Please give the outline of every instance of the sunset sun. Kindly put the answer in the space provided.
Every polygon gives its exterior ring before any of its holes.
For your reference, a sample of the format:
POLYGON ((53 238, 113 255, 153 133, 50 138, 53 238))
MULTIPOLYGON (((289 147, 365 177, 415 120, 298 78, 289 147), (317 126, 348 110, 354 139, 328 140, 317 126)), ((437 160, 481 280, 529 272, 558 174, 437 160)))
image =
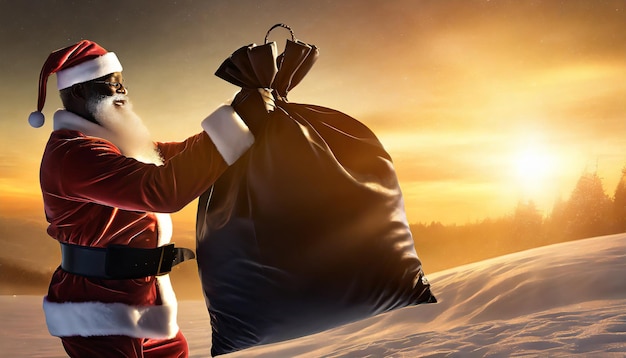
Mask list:
POLYGON ((526 192, 533 193, 541 190, 546 185, 546 181, 554 174, 556 162, 552 154, 546 149, 537 144, 529 143, 518 150, 513 160, 513 164, 517 181, 526 192))

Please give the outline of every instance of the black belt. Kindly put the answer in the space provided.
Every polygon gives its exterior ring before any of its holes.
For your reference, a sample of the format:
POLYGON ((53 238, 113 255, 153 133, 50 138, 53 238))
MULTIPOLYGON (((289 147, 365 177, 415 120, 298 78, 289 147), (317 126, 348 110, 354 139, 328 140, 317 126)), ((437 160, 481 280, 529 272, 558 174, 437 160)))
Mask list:
POLYGON ((106 248, 92 247, 71 244, 61 243, 62 262, 60 267, 65 271, 74 274, 88 277, 106 279, 132 279, 166 274, 170 272, 172 267, 186 260, 195 258, 194 252, 186 248, 176 248, 173 243, 155 248, 136 248, 123 245, 112 245, 106 248))

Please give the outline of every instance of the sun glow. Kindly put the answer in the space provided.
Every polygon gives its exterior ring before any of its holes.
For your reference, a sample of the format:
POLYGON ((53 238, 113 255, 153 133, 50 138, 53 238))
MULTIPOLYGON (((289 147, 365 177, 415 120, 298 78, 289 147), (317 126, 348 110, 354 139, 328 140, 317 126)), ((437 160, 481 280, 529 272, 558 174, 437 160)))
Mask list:
POLYGON ((524 145, 517 151, 513 162, 516 178, 519 184, 526 194, 532 195, 536 194, 546 188, 548 182, 554 175, 557 169, 556 167, 557 163, 553 155, 549 150, 537 143, 532 142, 524 145))

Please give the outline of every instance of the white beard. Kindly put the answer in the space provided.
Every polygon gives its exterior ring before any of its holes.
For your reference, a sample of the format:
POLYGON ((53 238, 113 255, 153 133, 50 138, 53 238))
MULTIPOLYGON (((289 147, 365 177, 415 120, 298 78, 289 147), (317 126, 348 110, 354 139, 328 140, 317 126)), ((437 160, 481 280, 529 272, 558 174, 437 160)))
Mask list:
POLYGON ((141 119, 133 110, 129 100, 125 95, 117 94, 113 96, 100 96, 90 99, 87 104, 87 109, 91 113, 101 126, 108 130, 109 134, 106 139, 116 145, 123 155, 133 158, 144 163, 149 163, 159 165, 163 165, 163 160, 147 128, 141 119), (125 101, 124 105, 116 105, 115 100, 121 100, 125 101))

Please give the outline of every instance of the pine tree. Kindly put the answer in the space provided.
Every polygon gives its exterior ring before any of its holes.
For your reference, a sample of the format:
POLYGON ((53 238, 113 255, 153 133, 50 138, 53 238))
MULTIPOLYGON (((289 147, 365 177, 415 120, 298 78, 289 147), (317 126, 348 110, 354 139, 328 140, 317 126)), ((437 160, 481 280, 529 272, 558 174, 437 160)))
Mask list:
POLYGON ((555 202, 552 210, 550 216, 546 219, 547 233, 547 239, 552 242, 559 242, 571 240, 566 235, 564 229, 567 225, 567 219, 566 214, 567 202, 559 197, 555 202))
POLYGON ((519 202, 515 210, 512 223, 513 227, 513 237, 518 240, 523 240, 530 244, 537 246, 542 240, 543 215, 537 208, 533 201, 526 202, 519 202))
POLYGON ((566 227, 564 228, 566 237, 571 240, 607 234, 612 232, 611 223, 611 219, 612 215, 611 210, 612 202, 604 190, 601 178, 595 173, 584 173, 580 178, 570 198, 566 204, 564 214, 566 227))
POLYGON ((626 232, 626 165, 622 170, 622 175, 620 180, 616 188, 613 200, 613 219, 615 227, 616 232, 626 232))

